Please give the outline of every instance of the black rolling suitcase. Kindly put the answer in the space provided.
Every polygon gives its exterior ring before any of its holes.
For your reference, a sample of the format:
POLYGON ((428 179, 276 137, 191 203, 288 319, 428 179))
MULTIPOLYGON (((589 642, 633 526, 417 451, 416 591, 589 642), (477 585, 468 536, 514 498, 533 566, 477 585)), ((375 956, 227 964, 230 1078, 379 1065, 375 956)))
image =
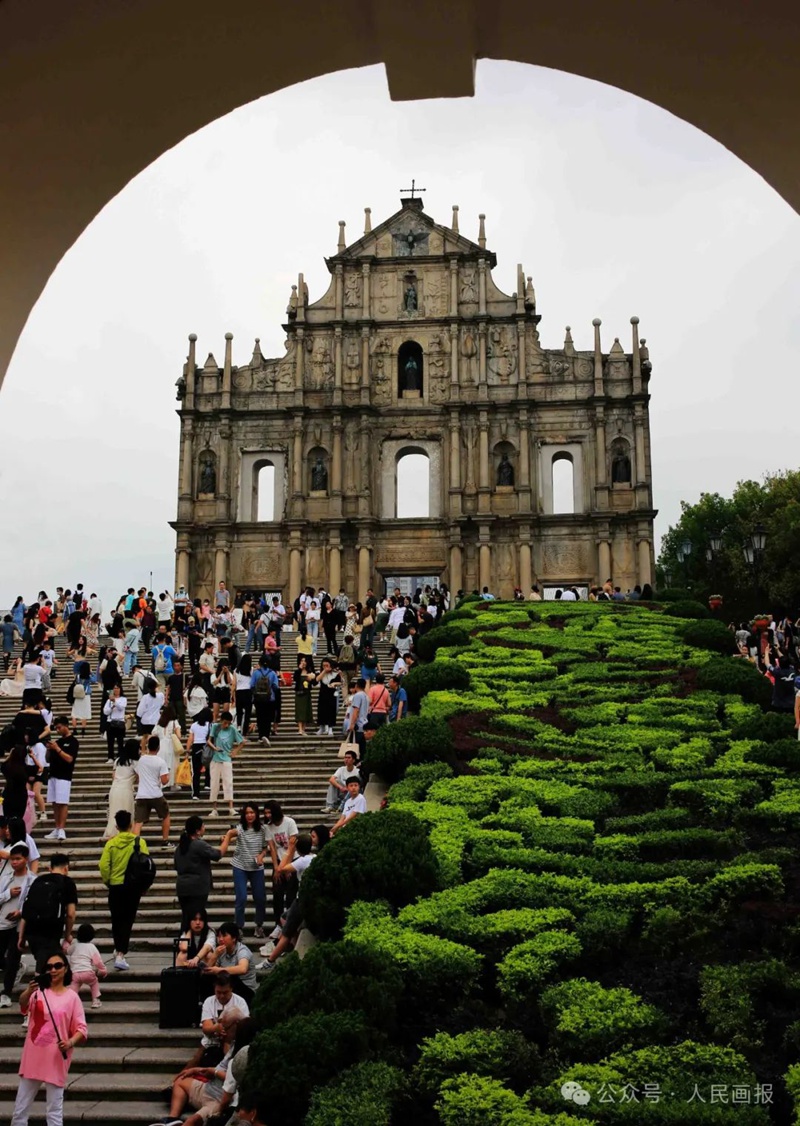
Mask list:
POLYGON ((160 978, 159 1005, 159 1028, 189 1028, 198 1026, 200 1014, 199 969, 175 966, 179 939, 174 942, 173 957, 173 966, 162 970, 160 978))

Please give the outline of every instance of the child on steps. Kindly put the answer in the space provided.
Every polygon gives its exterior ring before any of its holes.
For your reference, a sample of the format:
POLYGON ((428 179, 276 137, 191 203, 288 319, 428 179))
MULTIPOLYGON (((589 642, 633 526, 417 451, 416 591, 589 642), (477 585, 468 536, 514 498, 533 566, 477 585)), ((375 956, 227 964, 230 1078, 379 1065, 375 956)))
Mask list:
POLYGON ((72 975, 71 989, 79 994, 82 985, 88 985, 91 993, 91 1009, 101 1008, 100 991, 98 977, 105 977, 108 971, 94 942, 95 930, 90 924, 82 924, 77 931, 77 936, 66 949, 72 975))

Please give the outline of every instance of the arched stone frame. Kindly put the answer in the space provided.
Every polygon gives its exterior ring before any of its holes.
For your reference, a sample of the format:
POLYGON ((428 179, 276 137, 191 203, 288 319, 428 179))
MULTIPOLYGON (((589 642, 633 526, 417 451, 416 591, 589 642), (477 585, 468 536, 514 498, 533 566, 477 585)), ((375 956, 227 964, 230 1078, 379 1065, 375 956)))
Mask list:
POLYGON ((442 515, 443 504, 442 499, 443 478, 441 441, 437 439, 427 439, 415 440, 404 438, 402 439, 388 439, 382 442, 380 456, 381 490, 381 514, 383 519, 396 519, 397 473, 397 466, 400 459, 407 454, 421 454, 429 458, 429 508, 428 519, 439 519, 442 515))
POLYGON ((405 376, 404 369, 409 356, 413 356, 419 366, 419 380, 420 388, 417 394, 411 394, 415 398, 425 398, 426 390, 426 378, 424 350, 418 341, 411 339, 407 339, 400 345, 397 355, 396 388, 396 395, 398 400, 408 397, 408 393, 404 391, 405 376))
POLYGON ((492 449, 490 470, 492 487, 496 489, 498 485, 498 470, 503 455, 507 454, 514 472, 514 479, 513 488, 517 488, 519 484, 519 463, 517 446, 506 438, 495 443, 492 449))
POLYGON ((584 478, 583 449, 581 443, 564 443, 562 444, 542 444, 539 449, 538 469, 541 486, 542 508, 544 514, 553 516, 553 480, 552 471, 554 461, 561 459, 571 460, 573 467, 573 512, 577 514, 588 511, 587 494, 584 478))
POLYGON ((608 451, 608 480, 611 487, 630 488, 636 479, 635 472, 633 442, 620 432, 611 440, 608 451), (629 480, 625 482, 615 482, 613 477, 615 460, 619 455, 627 456, 630 469, 629 480))
POLYGON ((330 478, 331 470, 331 456, 328 449, 320 445, 315 445, 308 450, 305 460, 305 475, 304 490, 307 496, 312 492, 312 470, 318 458, 322 459, 324 465, 328 475, 328 481, 325 493, 330 496, 331 482, 330 478))
POLYGON ((239 484, 238 520, 242 522, 257 522, 258 504, 258 476, 261 469, 270 464, 274 467, 274 514, 271 523, 280 522, 284 517, 287 490, 286 481, 286 453, 282 450, 265 450, 253 451, 243 450, 241 454, 239 484))

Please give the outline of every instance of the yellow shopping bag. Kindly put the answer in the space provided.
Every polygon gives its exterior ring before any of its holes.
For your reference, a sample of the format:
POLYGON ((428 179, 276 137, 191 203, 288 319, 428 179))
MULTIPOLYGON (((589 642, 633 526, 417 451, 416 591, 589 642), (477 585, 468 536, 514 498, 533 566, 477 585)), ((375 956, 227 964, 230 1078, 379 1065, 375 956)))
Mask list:
POLYGON ((189 758, 184 758, 178 766, 175 777, 176 784, 182 786, 192 786, 192 770, 189 758))

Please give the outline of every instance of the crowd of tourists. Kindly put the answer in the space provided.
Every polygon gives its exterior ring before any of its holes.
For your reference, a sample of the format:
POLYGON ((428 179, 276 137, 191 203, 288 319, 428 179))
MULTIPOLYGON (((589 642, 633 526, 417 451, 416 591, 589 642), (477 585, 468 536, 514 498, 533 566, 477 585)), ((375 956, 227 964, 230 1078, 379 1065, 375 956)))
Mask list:
POLYGON ((174 1083, 170 1122, 190 1106, 199 1122, 235 1103, 235 1062, 249 1043, 248 1019, 258 971, 267 974, 296 941, 303 922, 297 892, 304 873, 328 840, 366 810, 362 756, 367 741, 383 724, 403 721, 409 707, 402 680, 415 662, 415 643, 449 607, 448 589, 424 587, 407 597, 398 589, 380 599, 370 589, 363 603, 307 586, 289 607, 276 595, 232 594, 222 581, 211 600, 130 588, 106 617, 97 594, 59 588, 52 600, 44 590, 30 606, 20 596, 0 624, 5 674, 0 694, 19 699, 19 711, 2 732, 3 813, 0 817, 0 1008, 9 1007, 28 950, 36 971, 19 996, 26 1036, 13 1126, 25 1126, 36 1091, 45 1084, 49 1126, 62 1122, 64 1088, 73 1050, 87 1039, 87 1027, 79 990, 87 988, 92 1009, 102 1006, 101 982, 107 971, 90 924, 79 922, 78 893, 63 846, 79 749, 91 723, 104 738, 112 777, 99 873, 107 889, 115 972, 125 972, 138 907, 155 874, 143 829, 153 815, 160 826, 161 849, 171 851, 181 915, 175 965, 195 969, 202 1003, 200 1049, 174 1083), (277 801, 234 803, 234 761, 246 742, 268 748, 285 728, 281 706, 286 692, 293 692, 298 735, 339 738, 341 765, 321 784, 327 821, 303 834, 277 801), (208 920, 212 869, 228 857, 234 893, 233 919, 208 920), (173 840, 168 796, 181 790, 210 805, 207 813, 186 818, 177 841, 173 840), (207 821, 219 816, 220 791, 231 823, 214 845, 205 839, 207 821), (46 872, 39 871, 40 853, 33 835, 43 824, 55 849, 46 872), (281 665, 288 629, 297 641, 293 669, 281 665), (56 680, 65 682, 67 707, 53 710, 51 695, 56 680), (252 936, 260 945, 257 957, 245 940, 248 904, 252 904, 252 936), (389 663, 383 668, 374 648, 376 640, 389 646, 389 663), (55 638, 64 635, 67 661, 56 658, 55 638), (269 891, 273 926, 267 927, 269 891))

